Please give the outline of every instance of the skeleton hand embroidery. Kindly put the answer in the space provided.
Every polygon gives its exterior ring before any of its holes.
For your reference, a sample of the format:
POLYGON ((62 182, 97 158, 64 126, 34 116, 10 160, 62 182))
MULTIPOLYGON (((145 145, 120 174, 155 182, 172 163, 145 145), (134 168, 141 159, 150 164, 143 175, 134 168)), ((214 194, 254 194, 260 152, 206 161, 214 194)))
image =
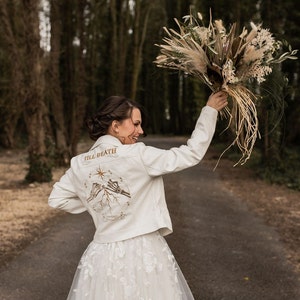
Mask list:
POLYGON ((101 191, 105 188, 102 184, 97 183, 93 183, 89 198, 88 197, 87 202, 89 202, 96 198, 97 196, 100 192, 101 191))
POLYGON ((107 189, 115 193, 118 193, 130 198, 131 198, 130 194, 127 192, 121 189, 118 182, 116 181, 112 181, 110 178, 106 187, 106 189, 107 189))

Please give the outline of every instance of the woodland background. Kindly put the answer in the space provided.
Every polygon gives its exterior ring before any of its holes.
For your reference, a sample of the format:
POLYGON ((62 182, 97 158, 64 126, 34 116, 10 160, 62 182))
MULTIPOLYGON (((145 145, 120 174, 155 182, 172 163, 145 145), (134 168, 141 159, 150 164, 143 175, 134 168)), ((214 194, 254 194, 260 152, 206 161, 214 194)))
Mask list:
MULTIPOLYGON (((53 166, 67 166, 71 157, 77 153, 77 146, 81 138, 86 136, 84 122, 86 117, 94 113, 105 98, 111 95, 122 94, 141 103, 149 114, 149 121, 145 128, 148 134, 184 135, 190 133, 197 117, 210 92, 203 84, 183 74, 157 68, 153 63, 160 49, 154 45, 161 43, 164 36, 163 27, 178 29, 173 18, 181 19, 192 11, 203 14, 204 22, 208 26, 210 8, 214 19, 222 19, 225 26, 237 21, 238 28, 249 27, 249 22, 262 23, 264 28, 269 28, 276 38, 287 41, 295 49, 300 49, 300 4, 295 0, 256 0, 215 0, 176 0, 63 0, 0 0, 0 145, 2 149, 24 147, 28 148, 28 171, 25 179, 30 182, 43 182, 51 180, 53 166)), ((299 169, 300 165, 300 105, 299 101, 300 61, 286 61, 272 72, 267 81, 259 87, 262 98, 258 106, 261 139, 257 141, 251 166, 255 167, 259 174, 269 180, 286 184, 291 188, 300 189, 299 169)), ((215 143, 227 146, 233 139, 228 130, 215 138, 215 143)), ((226 126, 226 119, 218 123, 217 131, 221 133, 226 126)), ((240 155, 234 148, 226 155, 240 155)))

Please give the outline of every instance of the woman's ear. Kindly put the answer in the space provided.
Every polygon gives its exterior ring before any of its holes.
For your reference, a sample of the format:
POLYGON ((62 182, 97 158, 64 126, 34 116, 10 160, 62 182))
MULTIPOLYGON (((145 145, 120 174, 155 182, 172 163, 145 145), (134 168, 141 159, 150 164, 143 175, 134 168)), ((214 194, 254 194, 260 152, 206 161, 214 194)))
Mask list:
POLYGON ((115 119, 112 123, 111 127, 113 131, 113 132, 117 134, 119 131, 119 122, 116 120, 115 119))

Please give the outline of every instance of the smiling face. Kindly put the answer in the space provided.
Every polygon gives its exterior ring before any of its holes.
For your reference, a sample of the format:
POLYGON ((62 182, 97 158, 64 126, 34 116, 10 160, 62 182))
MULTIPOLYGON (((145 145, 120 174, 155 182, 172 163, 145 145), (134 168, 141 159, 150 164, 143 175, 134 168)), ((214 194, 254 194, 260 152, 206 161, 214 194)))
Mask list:
POLYGON ((114 120, 109 131, 110 134, 116 137, 120 140, 122 144, 132 144, 136 143, 139 137, 139 136, 143 134, 143 130, 141 126, 142 124, 142 119, 140 110, 137 108, 133 108, 132 110, 131 117, 123 120, 121 121, 114 120))

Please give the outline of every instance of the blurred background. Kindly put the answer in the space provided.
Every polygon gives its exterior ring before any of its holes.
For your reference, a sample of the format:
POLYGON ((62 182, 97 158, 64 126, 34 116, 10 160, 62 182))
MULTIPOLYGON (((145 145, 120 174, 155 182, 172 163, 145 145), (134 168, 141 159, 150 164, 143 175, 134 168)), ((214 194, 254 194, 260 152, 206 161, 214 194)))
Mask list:
MULTIPOLYGON (((182 73, 158 68, 153 62, 160 51, 156 44, 161 44, 165 35, 163 27, 177 29, 174 17, 183 22, 182 17, 192 12, 201 12, 205 26, 209 23, 211 10, 213 19, 222 19, 225 27, 236 22, 240 32, 243 27, 249 28, 252 21, 270 29, 275 38, 287 41, 293 49, 300 49, 300 4, 295 0, 280 1, 240 0, 190 0, 76 0, 0 0, 0 149, 26 148, 28 152, 28 171, 25 179, 29 182, 45 182, 51 180, 53 167, 68 165, 71 157, 78 153, 78 142, 87 136, 84 124, 86 117, 94 113, 105 98, 112 95, 124 95, 141 103, 149 114, 149 121, 145 128, 149 135, 188 135, 193 128, 197 117, 211 91, 206 86, 182 73)), ((266 81, 256 90, 261 97, 258 106, 261 138, 257 142, 249 166, 255 168, 260 176, 272 182, 282 183, 294 189, 300 189, 300 145, 299 60, 290 60, 275 68, 266 81)), ((228 121, 220 120, 213 146, 224 150, 232 141, 233 137, 229 129, 224 132, 228 121)), ((231 158, 240 155, 234 147, 226 155, 231 158)))

